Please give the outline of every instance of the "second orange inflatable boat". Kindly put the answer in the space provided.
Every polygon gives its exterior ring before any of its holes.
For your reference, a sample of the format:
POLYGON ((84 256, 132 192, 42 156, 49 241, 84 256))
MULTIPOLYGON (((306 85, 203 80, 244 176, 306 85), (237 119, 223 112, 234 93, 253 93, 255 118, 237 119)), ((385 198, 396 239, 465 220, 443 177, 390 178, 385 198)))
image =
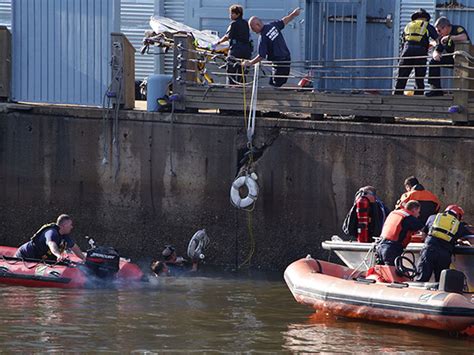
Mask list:
POLYGON ((313 259, 309 257, 298 260, 289 265, 285 271, 284 276, 286 282, 296 300, 300 303, 308 305, 316 309, 327 311, 340 316, 378 321, 451 331, 461 331, 474 328, 474 293, 458 293, 439 290, 427 289, 432 287, 423 284, 409 283, 385 283, 363 277, 359 272, 340 265, 313 259))

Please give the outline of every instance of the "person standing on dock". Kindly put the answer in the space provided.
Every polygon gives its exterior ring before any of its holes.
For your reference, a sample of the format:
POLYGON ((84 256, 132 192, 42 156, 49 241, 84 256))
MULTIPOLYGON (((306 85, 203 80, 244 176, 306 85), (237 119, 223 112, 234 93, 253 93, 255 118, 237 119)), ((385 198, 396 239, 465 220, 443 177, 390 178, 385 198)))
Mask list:
POLYGON ((440 202, 437 196, 431 192, 425 189, 424 186, 419 183, 418 179, 414 176, 409 176, 411 177, 406 178, 404 182, 406 193, 403 194, 397 202, 395 208, 398 209, 405 207, 408 202, 412 200, 415 200, 419 202, 421 206, 421 210, 419 218, 424 225, 429 217, 430 216, 439 212, 440 206, 440 202))
POLYGON ((424 95, 424 81, 426 73, 426 57, 428 53, 430 38, 436 40, 438 37, 435 27, 428 23, 431 18, 429 13, 425 10, 421 8, 411 15, 411 21, 405 27, 403 34, 403 38, 404 46, 401 55, 402 58, 399 63, 398 75, 395 87, 394 95, 402 95, 411 72, 414 68, 415 74, 415 95, 424 95))
POLYGON ((273 86, 280 87, 288 81, 288 76, 290 72, 291 55, 284 38, 281 32, 286 25, 301 13, 301 8, 297 8, 288 15, 279 20, 272 22, 268 24, 264 24, 260 18, 253 16, 249 19, 249 25, 252 31, 259 34, 258 55, 251 60, 246 60, 241 64, 244 66, 251 66, 265 59, 272 61, 272 76, 269 83, 273 86))
POLYGON ((438 40, 438 44, 435 48, 432 58, 429 63, 428 83, 430 84, 431 90, 424 94, 428 97, 443 96, 443 92, 441 89, 441 82, 440 77, 441 73, 441 69, 440 65, 446 65, 452 69, 454 65, 454 59, 453 54, 455 50, 455 42, 462 42, 471 41, 468 34, 464 27, 457 25, 452 25, 446 17, 439 17, 435 23, 435 27, 439 35, 438 40), (448 55, 443 55, 444 52, 448 55))
POLYGON ((404 250, 410 241, 411 240, 411 236, 423 228, 424 224, 418 219, 421 207, 420 202, 412 200, 407 203, 405 208, 393 211, 388 216, 381 233, 382 240, 377 247, 377 253, 383 265, 394 265, 397 257, 401 256, 404 250))
POLYGON ((79 247, 70 236, 73 226, 72 218, 68 215, 62 214, 58 217, 56 222, 44 225, 34 234, 30 241, 20 246, 15 256, 20 258, 39 259, 57 261, 61 261, 67 258, 66 250, 71 249, 76 256, 83 260, 85 259, 84 255, 79 247))
MULTIPOLYGON (((463 221, 464 210, 459 205, 449 205, 443 213, 439 213, 435 215, 430 216, 425 226, 424 231, 427 235, 424 246, 420 253, 420 257, 417 266, 417 276, 416 281, 421 282, 425 282, 429 281, 434 271, 435 281, 439 282, 441 271, 445 269, 449 269, 455 244, 463 237, 472 234, 463 221)), ((466 245, 470 245, 468 241, 466 245)))
POLYGON ((236 59, 250 59, 252 54, 252 45, 250 41, 250 34, 248 22, 243 17, 243 7, 235 4, 229 7, 229 17, 232 21, 229 26, 224 36, 219 39, 213 46, 213 48, 224 42, 229 41, 229 51, 227 59, 227 83, 232 85, 243 81, 242 78, 241 69, 239 63, 236 59))

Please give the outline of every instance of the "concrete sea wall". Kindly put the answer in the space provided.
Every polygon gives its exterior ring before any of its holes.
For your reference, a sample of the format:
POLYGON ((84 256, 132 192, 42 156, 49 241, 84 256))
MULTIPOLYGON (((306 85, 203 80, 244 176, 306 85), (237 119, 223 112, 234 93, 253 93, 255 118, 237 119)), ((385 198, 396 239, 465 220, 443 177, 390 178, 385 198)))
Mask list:
POLYGON ((255 210, 251 214, 234 209, 229 202, 229 190, 246 144, 246 135, 243 118, 205 114, 176 114, 172 124, 169 115, 136 111, 123 111, 114 127, 112 119, 105 119, 101 109, 34 106, 28 110, 8 110, 5 105, 0 111, 0 244, 17 245, 27 240, 41 224, 51 221, 61 212, 73 215, 75 224, 74 236, 81 247, 86 248, 85 235, 93 236, 101 244, 112 244, 124 255, 145 260, 156 257, 167 243, 175 244, 183 254, 188 240, 197 229, 206 228, 212 241, 207 254, 209 264, 234 265, 245 261, 254 240, 255 248, 251 262, 254 267, 281 270, 290 262, 309 253, 321 257, 328 256, 320 247, 321 241, 340 232, 340 226, 358 187, 369 184, 374 185, 385 202, 392 207, 403 190, 403 179, 415 173, 427 188, 438 194, 444 205, 456 202, 466 208, 466 220, 474 220, 473 176, 474 129, 470 127, 362 123, 338 121, 318 122, 314 121, 258 118, 255 143, 263 151, 256 164, 261 189, 255 210))

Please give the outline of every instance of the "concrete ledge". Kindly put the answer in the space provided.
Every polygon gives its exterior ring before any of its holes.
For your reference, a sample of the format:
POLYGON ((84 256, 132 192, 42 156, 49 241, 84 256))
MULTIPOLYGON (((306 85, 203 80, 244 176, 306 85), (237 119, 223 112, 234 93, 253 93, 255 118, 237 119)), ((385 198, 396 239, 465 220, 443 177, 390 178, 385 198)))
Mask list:
MULTIPOLYGON (((474 127, 464 126, 454 126, 450 123, 441 124, 437 122, 429 123, 425 121, 419 122, 395 123, 381 123, 359 122, 344 120, 330 120, 318 121, 307 119, 297 119, 258 117, 256 121, 257 127, 308 130, 331 133, 374 135, 378 136, 407 137, 439 137, 472 139, 474 135, 474 127)), ((106 109, 98 108, 71 106, 47 105, 13 104, 0 104, 0 112, 5 112, 28 111, 28 114, 37 115, 68 117, 83 119, 103 119, 106 113, 106 109)), ((208 113, 175 113, 173 120, 174 124, 182 124, 202 126, 244 127, 244 118, 239 116, 230 116, 208 113)), ((170 123, 170 113, 161 113, 136 110, 120 110, 120 120, 144 122, 170 123)), ((114 111, 110 110, 108 114, 110 118, 114 115, 114 111)))

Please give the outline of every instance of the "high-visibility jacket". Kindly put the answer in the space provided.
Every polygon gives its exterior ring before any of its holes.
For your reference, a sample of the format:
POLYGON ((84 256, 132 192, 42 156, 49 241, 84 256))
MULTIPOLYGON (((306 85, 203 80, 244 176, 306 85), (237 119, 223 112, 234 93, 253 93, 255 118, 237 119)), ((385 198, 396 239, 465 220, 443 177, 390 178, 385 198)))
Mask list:
POLYGON ((404 32, 404 37, 405 41, 413 43, 420 43, 425 40, 428 40, 429 33, 428 32, 428 28, 429 22, 423 19, 418 19, 408 23, 405 27, 404 32))
POLYGON ((405 208, 407 201, 415 200, 419 202, 421 206, 420 215, 419 219, 424 223, 426 223, 428 217, 439 212, 440 206, 440 202, 436 195, 429 191, 424 189, 414 189, 402 195, 400 199, 397 203, 395 208, 405 208))
POLYGON ((432 236, 443 240, 447 242, 451 242, 455 237, 460 225, 460 221, 454 216, 448 213, 440 213, 436 215, 436 216, 429 230, 428 234, 432 236))
MULTIPOLYGON (((385 222, 382 231, 381 235, 384 240, 388 240, 400 243, 404 249, 407 246, 411 239, 412 235, 419 231, 416 229, 403 229, 403 220, 413 215, 407 210, 403 209, 399 209, 394 211, 390 213, 385 222)), ((420 230, 422 226, 420 222, 420 230)))

